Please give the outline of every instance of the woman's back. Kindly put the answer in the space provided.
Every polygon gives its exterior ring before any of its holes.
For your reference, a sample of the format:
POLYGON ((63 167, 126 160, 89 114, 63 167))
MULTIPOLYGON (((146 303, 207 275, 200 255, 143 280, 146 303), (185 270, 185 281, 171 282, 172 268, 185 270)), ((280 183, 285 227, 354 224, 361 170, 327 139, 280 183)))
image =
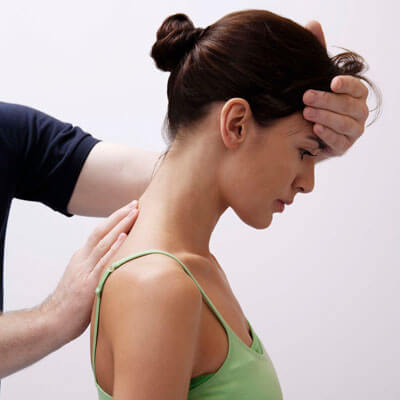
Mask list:
MULTIPOLYGON (((119 271, 119 281, 126 280, 127 274, 136 276, 138 284, 146 279, 158 279, 159 288, 170 286, 178 288, 185 278, 192 280, 191 285, 195 282, 200 286, 195 289, 203 293, 202 306, 198 314, 198 332, 194 345, 193 361, 188 372, 190 379, 188 399, 203 398, 233 399, 239 390, 249 390, 249 384, 256 392, 252 398, 257 399, 257 389, 265 396, 267 390, 271 399, 281 399, 281 394, 279 384, 270 360, 257 336, 246 319, 222 271, 213 261, 195 255, 183 254, 178 257, 165 251, 152 250, 134 254, 113 264, 118 269, 125 263, 126 272, 119 271), (257 387, 257 378, 261 382, 269 382, 269 387, 257 387), (218 397, 212 397, 211 393, 219 393, 218 397), (262 378, 257 375, 257 371, 262 374, 262 378), (156 251, 162 254, 151 254, 156 251), (235 378, 235 370, 239 376, 235 378), (250 370, 250 378, 246 377, 250 370), (129 259, 135 257, 135 262, 129 259), (190 275, 184 273, 190 271, 190 275)), ((96 347, 95 368, 100 397, 110 399, 109 393, 113 393, 114 372, 113 355, 114 348, 107 335, 110 328, 100 323, 96 347)), ((125 318, 107 308, 107 296, 121 295, 121 285, 115 285, 110 280, 108 284, 114 293, 105 291, 105 303, 102 307, 101 321, 105 324, 115 323, 117 318, 125 318)), ((143 372, 155 387, 163 381, 156 376, 155 368, 149 368, 147 360, 135 359, 135 363, 144 367, 143 372)), ((179 346, 186 337, 187 332, 177 320, 175 333, 179 346)), ((163 364, 165 378, 173 371, 177 370, 176 359, 169 365, 164 365, 162 359, 156 357, 157 362, 163 364)), ((179 292, 184 294, 180 301, 188 306, 195 303, 190 290, 179 292)), ((96 310, 94 307, 92 317, 92 339, 96 322, 96 310)), ((140 330, 142 325, 140 321, 136 321, 132 330, 140 330)), ((102 281, 105 283, 111 274, 106 272, 102 281)), ((135 307, 131 307, 132 319, 135 319, 135 307)), ((152 349, 147 347, 148 357, 152 358, 152 349)), ((155 330, 158 321, 153 320, 155 330)), ((114 275, 114 281, 118 280, 118 276, 114 275)), ((121 331, 120 335, 130 333, 121 331)), ((102 289, 101 281, 98 288, 102 289)), ((188 353, 185 358, 191 358, 188 353)), ((168 311, 173 314, 174 309, 168 311)))

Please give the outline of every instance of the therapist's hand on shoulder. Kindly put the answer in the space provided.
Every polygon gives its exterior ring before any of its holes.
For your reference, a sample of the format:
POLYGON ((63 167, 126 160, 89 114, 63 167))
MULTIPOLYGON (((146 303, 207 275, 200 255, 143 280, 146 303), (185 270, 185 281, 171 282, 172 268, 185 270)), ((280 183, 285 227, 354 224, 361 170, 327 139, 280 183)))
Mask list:
POLYGON ((113 261, 113 256, 126 238, 137 218, 139 212, 136 199, 133 202, 119 209, 113 213, 94 229, 83 247, 74 253, 66 269, 53 294, 47 298, 41 307, 43 312, 48 313, 54 324, 60 328, 56 331, 62 336, 58 339, 63 343, 67 343, 81 335, 89 325, 90 319, 90 314, 95 295, 95 290, 104 271, 113 261))
MULTIPOLYGON (((328 147, 318 155, 314 160, 318 162, 333 157, 343 155, 356 141, 361 136, 365 129, 365 123, 369 115, 369 110, 367 105, 368 89, 359 78, 348 75, 338 75, 333 78, 330 86, 333 93, 325 91, 313 90, 307 90, 303 96, 303 101, 306 105, 303 111, 303 117, 313 123, 313 133, 318 136, 328 147)), ((326 44, 321 25, 318 21, 312 20, 305 25, 305 28, 311 31, 318 39, 322 45, 326 48, 326 44)))

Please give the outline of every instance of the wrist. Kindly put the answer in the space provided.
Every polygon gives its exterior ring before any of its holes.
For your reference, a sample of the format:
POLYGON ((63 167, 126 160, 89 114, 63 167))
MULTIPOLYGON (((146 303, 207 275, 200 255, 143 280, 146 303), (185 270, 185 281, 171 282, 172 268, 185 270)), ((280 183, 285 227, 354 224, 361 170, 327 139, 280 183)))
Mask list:
POLYGON ((39 313, 42 320, 44 328, 47 334, 46 336, 50 339, 52 348, 55 350, 61 347, 67 343, 72 340, 68 335, 68 330, 65 325, 66 321, 63 317, 63 313, 62 308, 60 303, 54 295, 50 295, 38 308, 39 313))

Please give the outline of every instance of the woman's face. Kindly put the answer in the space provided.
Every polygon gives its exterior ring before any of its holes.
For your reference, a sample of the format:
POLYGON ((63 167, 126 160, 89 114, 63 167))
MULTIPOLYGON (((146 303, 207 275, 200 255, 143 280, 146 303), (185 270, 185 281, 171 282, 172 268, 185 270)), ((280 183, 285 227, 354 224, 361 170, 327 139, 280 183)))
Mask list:
POLYGON ((312 192, 314 185, 314 175, 315 159, 306 152, 316 155, 320 153, 317 137, 312 130, 312 123, 304 119, 301 112, 296 113, 278 120, 270 127, 261 127, 256 124, 246 101, 240 98, 244 102, 234 103, 231 108, 227 102, 220 113, 220 128, 223 141, 228 150, 221 167, 220 184, 225 201, 229 204, 243 221, 254 228, 263 229, 269 226, 272 220, 272 214, 279 211, 279 199, 289 202, 293 201, 295 196, 298 192, 307 193, 312 192))

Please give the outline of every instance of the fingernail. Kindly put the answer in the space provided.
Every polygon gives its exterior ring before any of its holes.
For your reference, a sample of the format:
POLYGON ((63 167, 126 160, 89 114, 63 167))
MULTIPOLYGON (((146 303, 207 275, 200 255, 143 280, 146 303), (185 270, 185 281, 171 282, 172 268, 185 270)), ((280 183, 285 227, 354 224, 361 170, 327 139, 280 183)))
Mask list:
POLYGON ((310 92, 307 92, 306 98, 309 103, 310 103, 314 102, 315 98, 315 93, 312 91, 308 91, 310 92))
POLYGON ((120 242, 127 236, 125 233, 120 233, 118 237, 117 241, 120 242))

